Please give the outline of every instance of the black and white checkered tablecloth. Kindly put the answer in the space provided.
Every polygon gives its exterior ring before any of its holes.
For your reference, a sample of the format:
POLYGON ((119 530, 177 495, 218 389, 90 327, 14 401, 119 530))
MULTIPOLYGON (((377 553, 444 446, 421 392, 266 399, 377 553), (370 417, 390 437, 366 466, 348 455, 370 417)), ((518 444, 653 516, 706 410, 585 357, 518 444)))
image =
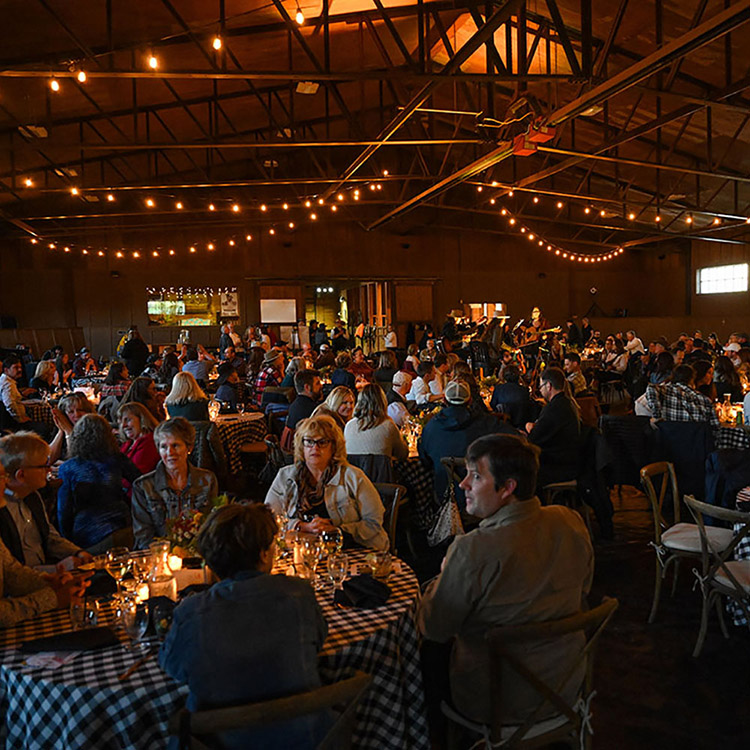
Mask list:
MULTIPOLYGON (((184 704, 188 689, 167 678, 153 657, 122 682, 118 678, 139 656, 119 646, 80 654, 69 663, 56 669, 30 668, 15 647, 24 641, 69 630, 69 617, 65 611, 55 611, 0 632, 0 739, 6 748, 33 750, 132 748, 147 750, 165 747, 168 717, 184 704)), ((330 629, 320 657, 320 669, 324 680, 333 681, 349 675, 351 669, 360 669, 372 675, 374 682, 357 711, 353 747, 365 750, 429 750, 416 629, 412 612, 419 590, 417 579, 403 562, 401 572, 390 575, 391 598, 385 606, 374 610, 342 610, 333 606, 330 586, 317 594, 330 629)), ((112 618, 111 607, 105 607, 99 621, 108 624, 112 618)), ((350 551, 351 562, 363 561, 365 551, 350 551)))
POLYGON ((49 405, 43 401, 33 400, 25 400, 23 403, 27 416, 33 421, 39 423, 54 424, 52 413, 52 411, 49 405))
MULTIPOLYGON (((742 626, 749 624, 742 608, 735 603, 732 599, 726 598, 726 610, 733 619, 735 625, 742 626)), ((750 560, 750 537, 746 536, 739 542, 734 551, 734 560, 750 560)), ((746 511, 750 510, 750 486, 739 491, 736 500, 737 510, 746 511)), ((733 530, 735 534, 742 530, 742 524, 735 524, 733 530)))
POLYGON ((399 482, 406 487, 408 496, 411 500, 414 513, 414 518, 420 529, 427 530, 432 527, 438 508, 434 498, 433 473, 432 469, 424 464, 419 457, 411 457, 405 460, 394 461, 394 471, 399 482))
POLYGON ((734 449, 745 450, 750 449, 750 431, 741 426, 732 427, 726 426, 721 426, 716 434, 715 447, 717 450, 722 449, 734 449))
POLYGON ((218 431, 227 459, 229 471, 235 475, 242 470, 240 447, 243 443, 262 441, 267 433, 267 426, 266 419, 260 412, 243 415, 234 415, 217 419, 214 423, 218 431))

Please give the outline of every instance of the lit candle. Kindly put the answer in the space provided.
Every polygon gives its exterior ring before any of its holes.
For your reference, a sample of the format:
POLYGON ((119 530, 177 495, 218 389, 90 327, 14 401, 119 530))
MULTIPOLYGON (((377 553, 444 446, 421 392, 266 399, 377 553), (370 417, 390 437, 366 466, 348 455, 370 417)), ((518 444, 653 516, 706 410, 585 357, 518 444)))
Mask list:
POLYGON ((182 569, 183 562, 181 557, 177 555, 170 555, 168 559, 168 563, 171 570, 174 572, 182 569))
POLYGON ((149 589, 148 585, 144 583, 137 588, 136 593, 136 598, 139 603, 145 602, 149 597, 149 589))

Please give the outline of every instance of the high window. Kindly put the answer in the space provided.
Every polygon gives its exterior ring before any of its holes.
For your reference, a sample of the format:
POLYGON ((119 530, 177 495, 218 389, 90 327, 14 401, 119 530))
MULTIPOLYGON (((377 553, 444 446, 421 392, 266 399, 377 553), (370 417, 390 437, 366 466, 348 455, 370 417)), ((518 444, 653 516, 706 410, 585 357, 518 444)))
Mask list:
POLYGON ((748 291, 748 263, 735 264, 700 268, 697 272, 697 294, 709 294, 743 292, 748 291))

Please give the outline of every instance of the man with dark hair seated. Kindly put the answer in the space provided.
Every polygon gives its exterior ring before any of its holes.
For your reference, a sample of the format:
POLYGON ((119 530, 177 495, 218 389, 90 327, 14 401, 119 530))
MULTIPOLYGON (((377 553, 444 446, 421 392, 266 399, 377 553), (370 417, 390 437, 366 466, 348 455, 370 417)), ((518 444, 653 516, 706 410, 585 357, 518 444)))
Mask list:
MULTIPOLYGON (((428 641, 422 652, 428 703, 434 706, 437 692, 445 685, 445 672, 439 672, 441 650, 429 641, 446 643, 453 638, 449 679, 452 704, 467 718, 487 725, 491 721, 490 682, 491 671, 485 635, 492 626, 533 623, 561 618, 579 612, 592 582, 594 559, 590 538, 579 514, 561 505, 542 506, 534 493, 537 479, 539 449, 518 436, 490 435, 474 441, 466 452, 467 474, 461 485, 465 492, 468 512, 482 519, 477 529, 455 538, 447 552, 439 576, 430 583, 422 597, 417 614, 418 626, 428 641)), ((548 684, 557 685, 576 662, 583 643, 583 634, 573 634, 560 639, 541 642, 529 649, 523 661, 548 684)), ((524 679, 511 671, 503 676, 503 722, 522 723, 540 699, 524 679)), ((583 676, 583 664, 561 690, 564 698, 574 704, 583 676)), ((549 702, 535 718, 539 722, 558 710, 549 702)))
MULTIPOLYGON (((296 694, 319 687, 321 683, 317 668, 318 654, 327 634, 327 626, 311 586, 302 579, 270 574, 274 558, 275 538, 278 528, 271 510, 262 504, 245 505, 233 504, 220 509, 210 516, 200 531, 198 544, 206 563, 220 580, 210 589, 185 599, 175 610, 172 626, 158 656, 160 665, 175 680, 189 685, 187 708, 192 711, 239 705, 296 694)), ((212 745, 229 750, 255 747, 267 750, 284 750, 316 747, 327 729, 327 715, 316 714, 291 721, 271 724, 260 729, 238 730, 221 734, 212 745)))
POLYGON ((539 390, 546 403, 535 423, 525 425, 530 441, 541 449, 541 466, 538 479, 540 488, 549 483, 569 481, 578 477, 580 458, 581 431, 578 405, 570 394, 570 386, 567 382, 563 371, 555 367, 549 367, 541 374, 539 390))
POLYGON ((564 368, 567 379, 570 384, 573 395, 575 396, 587 390, 588 386, 580 365, 581 360, 579 354, 575 352, 566 352, 564 360, 564 368))
POLYGON ((535 417, 535 404, 531 401, 529 388, 520 383, 520 370, 516 364, 507 364, 503 371, 504 383, 494 386, 490 405, 492 410, 508 414, 512 425, 517 428, 522 429, 526 423, 535 417))
POLYGON ((3 369, 0 375, 0 430, 30 430, 39 434, 46 439, 50 439, 53 428, 48 424, 32 421, 28 415, 22 398, 35 392, 30 388, 19 389, 18 384, 22 377, 23 367, 20 356, 14 354, 7 354, 3 360, 3 369))
POLYGON ((307 369, 296 372, 294 376, 294 384, 297 395, 289 408, 286 425, 291 431, 295 430, 298 422, 311 416, 321 399, 322 393, 322 382, 318 371, 313 369, 307 369))

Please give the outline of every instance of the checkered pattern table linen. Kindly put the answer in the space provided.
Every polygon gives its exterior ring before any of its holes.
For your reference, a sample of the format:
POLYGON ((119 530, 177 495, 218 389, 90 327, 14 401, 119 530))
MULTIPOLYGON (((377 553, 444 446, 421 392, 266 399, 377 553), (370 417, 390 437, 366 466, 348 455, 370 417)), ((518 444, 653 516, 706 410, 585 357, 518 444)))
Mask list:
MULTIPOLYGON (((739 606, 731 599, 726 598, 726 610, 733 619, 735 625, 742 626, 749 624, 743 609, 739 606)), ((750 560, 750 539, 747 535, 738 544, 734 551, 734 560, 750 560)), ((750 512, 750 487, 746 487, 739 492, 736 498, 736 505, 738 510, 750 512)), ((735 534, 741 530, 742 524, 735 524, 733 530, 735 534)))
POLYGON ((434 495, 434 479, 433 470, 424 464, 419 457, 411 457, 405 460, 394 461, 394 469, 398 482, 406 487, 408 496, 411 500, 413 511, 413 517, 420 529, 425 530, 432 528, 438 508, 434 495))
POLYGON ((42 401, 24 401, 23 404, 27 415, 31 421, 39 423, 54 424, 51 407, 48 404, 42 401))
MULTIPOLYGON (((32 668, 24 664, 25 657, 15 649, 22 642, 70 630, 68 612, 55 611, 0 632, 0 740, 6 748, 33 750, 132 748, 147 750, 166 747, 168 718, 185 703, 188 687, 178 685, 161 671, 154 656, 123 682, 118 679, 140 656, 118 646, 79 654, 69 663, 56 669, 32 668)), ((329 634, 320 656, 320 673, 326 682, 348 677, 353 668, 372 674, 373 682, 357 711, 353 747, 364 750, 428 750, 429 744, 413 608, 420 588, 412 571, 402 562, 402 572, 392 574, 388 582, 393 594, 385 606, 372 610, 339 609, 333 605, 329 584, 317 595, 329 626, 329 634)), ((99 624, 112 624, 112 605, 103 607, 99 624)), ((363 562, 366 551, 349 551, 351 562, 363 562)))
POLYGON ((745 450, 750 449, 750 431, 740 426, 735 427, 721 426, 716 434, 715 449, 734 449, 745 450))
POLYGON ((242 415, 234 415, 217 419, 214 423, 220 437, 226 456, 229 470, 233 474, 239 473, 242 468, 240 448, 244 442, 261 442, 267 433, 267 425, 265 417, 258 412, 242 415))

